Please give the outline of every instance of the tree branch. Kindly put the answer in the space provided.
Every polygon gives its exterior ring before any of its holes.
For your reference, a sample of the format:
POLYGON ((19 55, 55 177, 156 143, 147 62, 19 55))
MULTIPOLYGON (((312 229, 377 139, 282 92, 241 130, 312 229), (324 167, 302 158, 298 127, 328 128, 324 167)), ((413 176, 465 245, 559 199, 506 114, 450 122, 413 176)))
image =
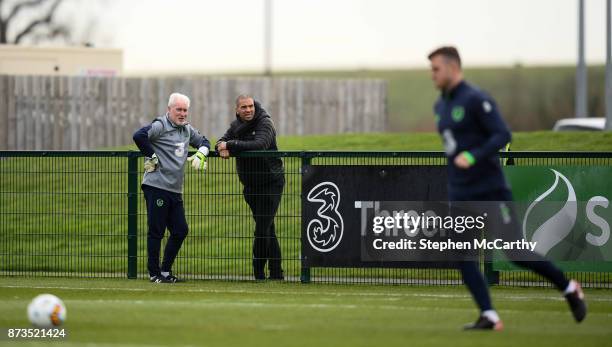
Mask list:
POLYGON ((71 36, 69 28, 63 25, 51 25, 48 33, 42 34, 35 33, 30 36, 32 42, 36 44, 46 40, 58 38, 62 38, 67 41, 71 38, 71 36))
MULTIPOLYGON (((55 1, 47 13, 45 17, 34 21, 29 24, 26 28, 16 35, 14 42, 15 44, 19 44, 22 39, 33 31, 37 27, 44 24, 49 25, 52 23, 53 17, 57 9, 63 0, 55 0, 55 1)), ((29 2, 31 4, 37 2, 39 3, 46 0, 33 0, 29 2)), ((25 2, 21 4, 26 4, 25 2)))
POLYGON ((9 23, 21 10, 26 8, 29 7, 33 7, 37 6, 48 0, 31 0, 29 1, 28 1, 16 4, 12 9, 10 13, 7 17, 5 21, 5 22, 9 23))
POLYGON ((0 0, 0 44, 4 44, 7 43, 7 35, 5 24, 5 22, 2 17, 2 12, 3 4, 4 0, 0 0))

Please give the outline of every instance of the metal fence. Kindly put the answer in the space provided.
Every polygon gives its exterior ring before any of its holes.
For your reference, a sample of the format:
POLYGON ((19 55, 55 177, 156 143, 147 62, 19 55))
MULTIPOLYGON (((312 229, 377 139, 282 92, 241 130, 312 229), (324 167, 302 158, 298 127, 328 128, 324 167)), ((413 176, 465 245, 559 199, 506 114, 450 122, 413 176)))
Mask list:
MULTIPOLYGON (((58 151, 0 151, 0 275, 146 278, 146 211, 143 196, 139 187, 143 170, 141 153, 130 151, 106 151, 84 152, 58 151)), ((247 280, 252 278, 252 245, 254 225, 251 213, 242 195, 242 187, 235 172, 235 159, 223 160, 212 153, 206 174, 186 170, 184 198, 189 232, 174 267, 175 272, 189 279, 247 280)), ((423 284, 462 284, 459 273, 455 269, 321 268, 303 269, 300 256, 301 242, 301 170, 303 165, 446 165, 442 152, 252 152, 242 154, 250 157, 279 156, 284 160, 286 184, 275 222, 283 257, 283 266, 287 281, 351 283, 423 284)), ((612 153, 502 152, 502 161, 510 157, 516 165, 571 165, 584 166, 597 165, 612 166, 612 153)), ((485 271, 498 277, 499 284, 550 286, 530 272, 516 271, 493 274, 487 264, 482 263, 485 271)), ((607 272, 578 272, 570 274, 590 287, 612 287, 612 275, 607 272)))

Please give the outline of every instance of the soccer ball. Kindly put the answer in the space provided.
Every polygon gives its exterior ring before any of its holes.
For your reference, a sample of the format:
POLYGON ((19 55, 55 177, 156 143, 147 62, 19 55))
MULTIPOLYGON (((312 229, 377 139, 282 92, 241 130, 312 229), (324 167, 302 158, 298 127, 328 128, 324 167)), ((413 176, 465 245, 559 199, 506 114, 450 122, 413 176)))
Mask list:
POLYGON ((28 306, 27 312, 29 321, 34 325, 40 328, 49 328, 61 325, 66 320, 66 308, 61 299, 54 295, 50 294, 41 294, 33 299, 28 306))

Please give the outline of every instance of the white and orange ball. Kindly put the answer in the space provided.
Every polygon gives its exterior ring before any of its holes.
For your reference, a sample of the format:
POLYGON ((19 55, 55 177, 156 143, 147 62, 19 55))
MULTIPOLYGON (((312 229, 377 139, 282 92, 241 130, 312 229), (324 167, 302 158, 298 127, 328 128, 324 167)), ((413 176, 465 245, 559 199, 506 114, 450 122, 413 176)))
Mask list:
POLYGON ((27 312, 29 321, 35 326, 41 328, 50 328, 59 326, 64 323, 66 316, 66 308, 61 299, 54 295, 50 294, 41 294, 34 298, 28 306, 27 312))

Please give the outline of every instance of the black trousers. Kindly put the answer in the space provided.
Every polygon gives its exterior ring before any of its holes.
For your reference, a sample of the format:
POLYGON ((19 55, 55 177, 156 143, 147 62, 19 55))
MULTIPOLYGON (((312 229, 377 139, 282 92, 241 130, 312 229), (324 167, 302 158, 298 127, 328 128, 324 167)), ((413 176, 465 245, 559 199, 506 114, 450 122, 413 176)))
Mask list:
POLYGON ((284 181, 262 185, 244 186, 243 193, 244 197, 252 212, 255 223, 255 229, 253 245, 253 272, 255 279, 265 279, 265 267, 267 262, 270 276, 273 279, 283 279, 283 272, 281 264, 281 249, 276 235, 275 228, 274 219, 279 206, 284 186, 284 181))
POLYGON ((147 237, 148 269, 150 276, 155 276, 160 274, 160 272, 170 272, 175 259, 188 232, 188 228, 181 194, 168 191, 146 185, 142 185, 147 207, 147 211, 148 233, 147 237), (167 227, 170 233, 164 252, 161 268, 159 263, 161 243, 167 227))

